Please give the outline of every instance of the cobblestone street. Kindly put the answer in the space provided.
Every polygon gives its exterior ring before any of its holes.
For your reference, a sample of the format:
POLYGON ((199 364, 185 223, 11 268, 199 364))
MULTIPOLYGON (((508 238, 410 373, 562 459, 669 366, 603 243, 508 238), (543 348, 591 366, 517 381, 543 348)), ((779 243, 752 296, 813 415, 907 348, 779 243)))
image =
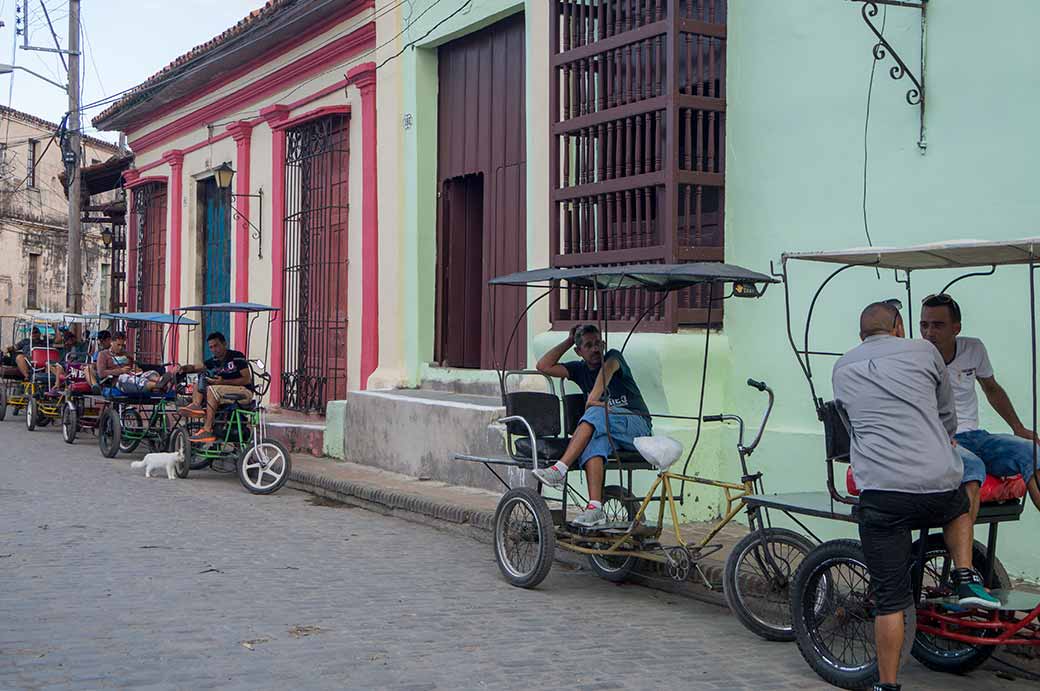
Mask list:
MULTIPOLYGON (((573 688, 824 689, 792 644, 768 644, 753 636, 722 608, 636 586, 614 586, 583 571, 556 566, 544 585, 533 592, 512 588, 500 578, 489 545, 359 509, 316 505, 309 495, 286 489, 268 498, 246 494, 234 476, 199 471, 185 481, 146 478, 129 468, 130 457, 102 459, 90 435, 67 447, 52 426, 29 434, 20 416, 0 424, 2 482, 0 494, 0 688, 359 688, 364 689, 573 688)), ((1025 688, 1030 682, 1007 682, 987 670, 965 678, 934 675, 911 661, 903 687, 908 689, 1025 688)))

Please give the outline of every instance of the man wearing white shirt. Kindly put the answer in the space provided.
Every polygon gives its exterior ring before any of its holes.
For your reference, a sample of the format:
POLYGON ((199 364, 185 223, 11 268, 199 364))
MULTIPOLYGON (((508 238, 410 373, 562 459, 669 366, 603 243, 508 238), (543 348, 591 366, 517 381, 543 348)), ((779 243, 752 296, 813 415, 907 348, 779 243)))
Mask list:
POLYGON ((973 522, 979 511, 980 487, 987 473, 1001 477, 1020 475, 1026 481, 1029 494, 1034 504, 1040 509, 1040 492, 1034 472, 1034 444, 1037 440, 1035 433, 1023 424, 1003 387, 997 382, 984 344, 979 339, 961 336, 961 310, 953 298, 945 293, 924 298, 920 322, 921 336, 935 345, 946 364, 953 392, 958 424, 955 440, 964 465, 964 482, 971 504, 970 512, 973 522), (990 405, 1011 428, 1012 434, 993 434, 980 428, 976 383, 981 387, 990 405))

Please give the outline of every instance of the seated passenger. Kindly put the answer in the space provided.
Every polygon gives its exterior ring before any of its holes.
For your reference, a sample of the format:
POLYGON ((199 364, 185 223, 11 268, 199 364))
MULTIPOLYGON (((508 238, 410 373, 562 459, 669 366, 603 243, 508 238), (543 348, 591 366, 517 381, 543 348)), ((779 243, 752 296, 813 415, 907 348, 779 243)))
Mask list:
POLYGON ((22 375, 26 380, 30 379, 32 374, 32 367, 29 359, 32 348, 42 348, 47 347, 47 342, 43 337, 39 328, 34 326, 31 330, 30 337, 24 338, 14 345, 7 348, 5 354, 5 364, 9 361, 14 363, 22 375))
POLYGON ((592 324, 573 327, 568 338, 546 353, 537 363, 538 372, 551 376, 574 381, 587 397, 586 410, 562 458, 552 466, 534 471, 539 480, 552 487, 562 487, 567 469, 576 461, 585 470, 589 494, 588 506, 573 522, 588 527, 604 526, 607 522, 602 506, 605 458, 612 453, 611 438, 621 449, 634 450, 633 438, 651 435, 651 417, 628 364, 619 350, 610 350, 604 355, 600 330, 592 324), (560 359, 571 347, 581 359, 560 363, 560 359), (605 405, 609 405, 609 415, 606 414, 605 405))
POLYGON ((59 337, 54 344, 59 352, 59 360, 51 364, 50 373, 57 382, 62 382, 68 374, 68 365, 70 361, 83 362, 86 357, 87 345, 77 339, 76 335, 70 329, 62 327, 59 331, 59 337))
POLYGON ((185 365, 177 369, 181 373, 200 373, 192 397, 192 403, 179 410, 187 415, 195 417, 205 416, 204 426, 190 441, 203 443, 216 441, 213 428, 216 412, 220 404, 248 401, 252 400, 254 391, 252 373, 248 360, 243 353, 228 348, 225 336, 219 332, 212 332, 207 338, 207 344, 212 356, 201 364, 185 365), (205 409, 201 406, 204 397, 206 402, 205 409))
POLYGON ((971 502, 971 518, 974 523, 980 507, 980 488, 986 474, 1002 477, 1021 475, 1034 504, 1040 509, 1040 492, 1034 472, 1033 450, 1037 435, 1022 423, 1007 393, 996 380, 985 346, 980 339, 961 336, 961 309, 951 295, 939 294, 924 299, 920 322, 921 336, 935 345, 946 364, 954 394, 958 423, 956 436, 957 448, 964 465, 964 483, 971 502), (990 405, 1010 427, 1012 434, 994 434, 979 428, 979 413, 976 383, 982 388, 990 405))
POLYGON ((88 359, 88 363, 85 367, 85 373, 87 380, 92 388, 96 393, 100 393, 96 363, 101 352, 108 350, 111 346, 111 333, 107 330, 103 330, 98 333, 97 344, 97 350, 91 354, 88 359))
POLYGON ((98 377, 102 380, 113 378, 116 388, 126 394, 135 395, 164 389, 170 380, 170 375, 161 375, 153 370, 143 370, 135 365, 133 358, 125 351, 126 337, 125 332, 115 332, 112 336, 110 348, 99 353, 96 365, 98 377))

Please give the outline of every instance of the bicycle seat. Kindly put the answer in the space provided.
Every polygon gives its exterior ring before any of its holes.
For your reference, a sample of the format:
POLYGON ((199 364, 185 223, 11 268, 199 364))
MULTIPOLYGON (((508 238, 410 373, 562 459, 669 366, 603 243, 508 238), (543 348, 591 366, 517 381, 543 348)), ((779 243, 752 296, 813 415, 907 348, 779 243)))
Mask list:
POLYGON ((664 435, 634 437, 633 444, 643 458, 660 471, 666 470, 676 462, 682 455, 684 449, 682 443, 675 439, 664 435))

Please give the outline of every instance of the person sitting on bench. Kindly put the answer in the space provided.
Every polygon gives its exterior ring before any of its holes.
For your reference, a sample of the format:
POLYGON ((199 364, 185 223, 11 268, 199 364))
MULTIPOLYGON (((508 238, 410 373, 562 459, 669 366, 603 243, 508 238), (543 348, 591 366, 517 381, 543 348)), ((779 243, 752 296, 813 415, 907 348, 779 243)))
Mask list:
POLYGON ((113 333, 110 348, 100 352, 96 363, 97 375, 101 381, 114 377, 116 388, 125 394, 132 395, 146 394, 166 388, 170 380, 170 374, 161 375, 153 370, 142 370, 125 350, 126 342, 126 333, 121 331, 113 333))
POLYGON ((972 568, 972 525, 967 494, 961 482, 964 467, 951 441, 958 425, 948 373, 937 350, 923 341, 906 339, 902 318, 893 301, 868 304, 860 316, 860 336, 862 343, 842 356, 833 367, 832 383, 835 400, 845 408, 850 428, 850 458, 855 482, 861 490, 858 508, 859 534, 877 610, 875 629, 880 683, 873 688, 887 691, 900 688, 896 683, 903 640, 905 610, 915 606, 911 578, 913 529, 943 526, 944 539, 955 565, 951 578, 961 605, 996 609, 1000 602, 983 588, 981 576, 972 568))
POLYGON ((535 477, 548 486, 561 487, 569 467, 576 461, 585 470, 590 500, 585 510, 575 518, 574 523, 584 527, 598 527, 607 523, 602 501, 606 459, 612 452, 611 439, 620 449, 635 450, 633 439, 651 434, 650 414, 628 364, 619 350, 603 351, 604 346, 599 329, 592 324, 573 327, 568 338, 547 352, 537 363, 537 370, 546 375, 574 381, 587 397, 586 410, 560 460, 550 467, 534 470, 535 477), (560 363, 560 359, 571 347, 581 359, 560 363))
POLYGON ((89 356, 89 361, 85 368, 85 374, 88 382, 95 393, 100 393, 99 380, 97 373, 97 361, 101 353, 108 350, 111 346, 112 335, 108 330, 100 330, 97 336, 97 350, 89 356))
POLYGON ((920 322, 921 336, 937 348, 945 363, 952 386, 958 421, 956 434, 957 450, 964 465, 964 481, 971 504, 971 514, 973 523, 980 509, 980 488, 987 474, 1002 477, 1021 475, 1031 499, 1036 507, 1040 509, 1040 491, 1035 474, 1033 454, 1037 435, 1022 423, 1007 393, 997 381, 984 344, 979 339, 961 336, 961 309, 955 300, 946 293, 924 298, 920 322), (975 383, 981 387, 990 405, 1010 427, 1012 434, 994 434, 979 428, 979 405, 975 383))
POLYGON ((10 362, 16 366, 24 379, 29 380, 32 375, 32 367, 29 359, 32 348, 44 348, 48 346, 38 327, 33 326, 30 333, 30 337, 22 339, 13 346, 8 346, 5 352, 4 364, 10 362))
POLYGON ((228 403, 247 402, 253 399, 252 371, 244 353, 228 348, 226 338, 221 332, 212 332, 206 339, 212 357, 199 364, 181 366, 176 370, 182 373, 200 373, 192 397, 192 404, 179 409, 181 413, 195 417, 205 416, 204 426, 190 441, 198 443, 216 442, 213 430, 216 413, 219 406, 228 403), (204 397, 206 402, 205 411, 201 405, 204 397))

